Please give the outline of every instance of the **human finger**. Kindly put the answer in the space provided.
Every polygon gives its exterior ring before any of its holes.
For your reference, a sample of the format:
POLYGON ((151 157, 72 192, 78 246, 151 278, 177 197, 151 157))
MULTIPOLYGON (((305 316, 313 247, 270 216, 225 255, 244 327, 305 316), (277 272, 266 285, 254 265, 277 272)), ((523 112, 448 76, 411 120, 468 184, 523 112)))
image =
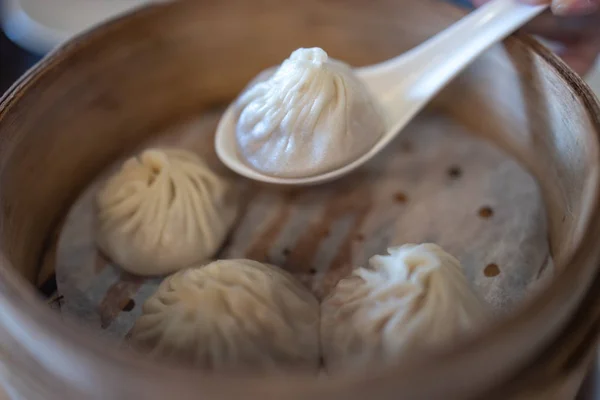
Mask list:
POLYGON ((566 44, 563 48, 558 51, 558 55, 576 72, 582 76, 588 73, 592 68, 594 66, 600 52, 600 39, 594 40, 581 40, 577 42, 566 44))
MULTIPOLYGON (((548 4, 551 6, 552 12, 556 15, 564 16, 573 15, 585 15, 593 13, 596 11, 600 10, 600 0, 519 0, 525 3, 535 5, 548 4)), ((491 0, 473 0, 474 5, 479 6, 491 0)))

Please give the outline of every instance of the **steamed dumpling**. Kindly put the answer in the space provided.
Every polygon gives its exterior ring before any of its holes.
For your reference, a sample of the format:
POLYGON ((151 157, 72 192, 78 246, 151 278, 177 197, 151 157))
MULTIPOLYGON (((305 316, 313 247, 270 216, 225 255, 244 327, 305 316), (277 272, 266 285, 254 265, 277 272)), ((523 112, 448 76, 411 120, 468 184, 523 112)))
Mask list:
POLYGON ((142 316, 136 321, 131 338, 135 347, 148 352, 154 357, 212 370, 271 372, 299 369, 317 373, 319 366, 319 304, 315 297, 288 273, 277 267, 250 260, 219 260, 204 266, 181 271, 167 278, 144 304, 142 316))
POLYGON ((269 78, 260 78, 245 91, 237 101, 239 116, 236 129, 237 142, 240 155, 251 167, 265 174, 284 177, 305 177, 333 170, 346 164, 364 154, 378 141, 385 129, 383 114, 366 87, 354 74, 349 66, 339 61, 329 58, 326 52, 319 48, 302 48, 293 52, 269 78))
POLYGON ((185 150, 169 149, 150 149, 126 161, 118 172, 109 179, 97 195, 97 245, 126 271, 141 275, 155 275, 169 273, 206 260, 215 254, 223 242, 236 217, 237 202, 232 198, 228 184, 213 172, 198 156, 185 150))
POLYGON ((458 260, 434 244, 408 245, 388 249, 389 255, 375 256, 369 260, 370 268, 360 268, 350 276, 340 281, 333 291, 323 302, 321 336, 325 365, 329 373, 344 370, 356 371, 379 364, 385 364, 456 341, 479 327, 487 318, 486 306, 470 288, 458 260))

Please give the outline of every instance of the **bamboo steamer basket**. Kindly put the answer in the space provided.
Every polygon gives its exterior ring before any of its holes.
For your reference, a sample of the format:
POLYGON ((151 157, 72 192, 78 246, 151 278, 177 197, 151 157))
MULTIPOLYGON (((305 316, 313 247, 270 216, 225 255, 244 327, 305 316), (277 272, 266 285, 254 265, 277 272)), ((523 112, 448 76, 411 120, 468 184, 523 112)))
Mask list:
POLYGON ((14 399, 226 399, 230 398, 323 399, 497 399, 572 399, 594 354, 600 310, 597 298, 600 225, 600 209, 598 204, 600 107, 587 86, 559 60, 531 38, 518 33, 481 58, 436 100, 453 118, 481 133, 520 162, 538 181, 547 211, 550 246, 557 270, 556 279, 530 303, 467 342, 461 343, 434 357, 428 357, 366 377, 314 380, 303 376, 265 379, 211 375, 154 364, 127 350, 114 348, 85 328, 52 312, 33 288, 53 230, 83 187, 106 165, 176 118, 229 102, 256 72, 280 61, 291 49, 316 43, 335 52, 335 56, 357 66, 379 62, 411 48, 463 16, 460 10, 433 0, 305 1, 300 3, 230 0, 224 2, 188 1, 150 6, 86 33, 44 59, 9 90, 0 102, 0 261, 0 375, 6 392, 14 399))

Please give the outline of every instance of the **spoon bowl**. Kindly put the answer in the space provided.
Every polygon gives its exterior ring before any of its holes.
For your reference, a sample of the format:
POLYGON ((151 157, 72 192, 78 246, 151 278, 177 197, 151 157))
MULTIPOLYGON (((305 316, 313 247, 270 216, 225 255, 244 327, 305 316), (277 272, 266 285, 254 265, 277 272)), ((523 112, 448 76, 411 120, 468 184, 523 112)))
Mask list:
POLYGON ((401 55, 381 63, 366 67, 355 69, 356 76, 362 80, 376 100, 382 107, 388 121, 386 131, 375 145, 358 158, 339 168, 321 174, 298 178, 285 178, 263 174, 247 165, 238 152, 236 137, 237 114, 234 102, 227 108, 218 125, 215 140, 215 148, 218 157, 227 167, 246 178, 266 183, 284 185, 314 185, 324 183, 341 177, 353 171, 371 159, 389 144, 398 134, 428 103, 434 96, 481 54, 494 44, 502 40, 546 9, 545 5, 534 6, 523 4, 515 0, 493 0, 470 14, 424 43, 401 55))

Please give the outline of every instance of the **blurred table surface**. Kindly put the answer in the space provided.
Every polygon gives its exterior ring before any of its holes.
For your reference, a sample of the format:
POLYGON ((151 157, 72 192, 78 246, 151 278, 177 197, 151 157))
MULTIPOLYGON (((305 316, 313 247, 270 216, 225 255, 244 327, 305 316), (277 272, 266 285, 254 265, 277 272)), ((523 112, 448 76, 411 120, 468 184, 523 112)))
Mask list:
MULTIPOLYGON (((7 38, 0 29, 0 95, 6 91, 18 77, 38 61, 40 57, 31 54, 18 47, 7 38)), ((600 384, 600 375, 595 367, 591 372, 583 386, 581 393, 577 397, 578 400, 600 400, 599 392, 597 389, 600 384)), ((0 392, 0 400, 3 400, 2 394, 0 392)))

